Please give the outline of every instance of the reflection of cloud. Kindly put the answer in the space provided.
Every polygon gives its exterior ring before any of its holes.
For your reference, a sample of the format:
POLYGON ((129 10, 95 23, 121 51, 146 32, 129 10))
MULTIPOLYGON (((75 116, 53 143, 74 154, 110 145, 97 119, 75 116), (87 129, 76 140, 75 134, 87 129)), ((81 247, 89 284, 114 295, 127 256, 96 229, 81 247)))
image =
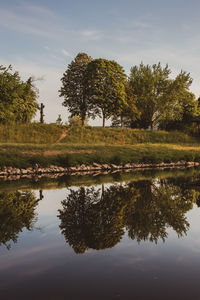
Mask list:
POLYGON ((29 265, 31 265, 31 270, 33 269, 33 273, 30 269, 26 270, 24 269, 23 276, 24 274, 28 275, 32 275, 41 273, 49 269, 47 265, 41 265, 40 263, 39 267, 35 267, 35 262, 38 257, 42 259, 42 260, 47 259, 49 250, 51 254, 52 252, 56 253, 60 246, 56 245, 48 244, 46 245, 38 246, 30 248, 24 249, 20 249, 17 251, 15 251, 15 255, 10 257, 9 260, 2 260, 1 263, 1 271, 5 271, 11 269, 11 267, 13 271, 13 268, 28 264, 29 265))

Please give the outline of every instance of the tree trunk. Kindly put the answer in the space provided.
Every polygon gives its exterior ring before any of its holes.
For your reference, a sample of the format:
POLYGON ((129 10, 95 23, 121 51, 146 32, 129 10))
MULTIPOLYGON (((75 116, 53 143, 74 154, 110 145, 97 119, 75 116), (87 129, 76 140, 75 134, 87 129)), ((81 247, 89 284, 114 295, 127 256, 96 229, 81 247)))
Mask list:
POLYGON ((151 130, 154 130, 155 120, 154 120, 152 121, 151 122, 151 130))
POLYGON ((81 125, 84 126, 84 123, 85 119, 81 118, 81 125))
POLYGON ((105 189, 104 184, 103 182, 102 185, 102 191, 101 200, 103 198, 105 189))
POLYGON ((105 123, 106 119, 104 113, 103 115, 103 128, 105 128, 105 123))
POLYGON ((125 127, 124 126, 124 120, 122 115, 120 116, 121 122, 121 128, 125 127))

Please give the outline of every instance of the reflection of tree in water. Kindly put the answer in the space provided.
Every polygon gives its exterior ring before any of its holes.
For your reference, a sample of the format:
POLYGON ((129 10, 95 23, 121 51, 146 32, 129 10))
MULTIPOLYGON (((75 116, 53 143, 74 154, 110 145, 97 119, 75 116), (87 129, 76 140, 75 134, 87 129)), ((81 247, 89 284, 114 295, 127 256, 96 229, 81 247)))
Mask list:
POLYGON ((170 186, 163 181, 158 183, 151 181, 142 181, 133 185, 139 190, 140 195, 133 206, 127 205, 126 228, 127 228, 129 237, 138 241, 138 242, 148 240, 156 243, 160 237, 163 241, 168 237, 167 228, 171 227, 177 232, 178 236, 181 236, 187 232, 189 225, 185 216, 185 213, 192 208, 193 202, 189 194, 187 199, 179 186, 172 185, 170 186))
POLYGON ((82 187, 77 191, 70 190, 70 193, 66 200, 62 201, 63 209, 59 211, 59 217, 61 220, 60 228, 65 237, 67 242, 73 247, 76 253, 84 253, 88 248, 92 248, 98 250, 112 247, 119 242, 124 233, 123 226, 123 216, 126 205, 120 193, 123 188, 112 186, 101 193, 100 190, 95 191, 94 188, 88 188, 86 189, 82 187))
POLYGON ((59 217, 61 220, 60 228, 65 237, 66 241, 71 245, 76 253, 84 253, 89 247, 98 250, 112 247, 118 243, 124 234, 124 228, 127 229, 129 237, 138 241, 138 242, 148 240, 156 243, 160 237, 164 242, 168 235, 167 229, 172 227, 179 237, 186 233, 189 228, 189 224, 184 214, 192 208, 194 202, 196 202, 197 195, 194 190, 187 189, 185 184, 169 182, 166 180, 159 180, 147 181, 134 182, 124 185, 112 185, 101 192, 92 188, 88 188, 80 187, 77 191, 71 190, 66 200, 62 201, 63 209, 59 211, 59 217))
POLYGON ((16 243, 17 241, 19 232, 21 232, 23 228, 28 228, 26 229, 31 230, 35 219, 35 208, 37 205, 38 201, 35 196, 33 192, 27 192, 16 191, 12 192, 1 192, 0 195, 0 245, 5 245, 9 250, 10 246, 6 244, 11 240, 16 243))

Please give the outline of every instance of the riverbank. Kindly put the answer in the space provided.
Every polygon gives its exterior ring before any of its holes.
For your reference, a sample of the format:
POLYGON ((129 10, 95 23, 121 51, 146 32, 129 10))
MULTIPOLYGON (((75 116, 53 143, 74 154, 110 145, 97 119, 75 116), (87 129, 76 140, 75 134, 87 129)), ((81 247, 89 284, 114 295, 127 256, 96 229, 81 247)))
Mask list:
POLYGON ((75 176, 79 176, 92 175, 92 176, 112 174, 119 172, 129 172, 149 170, 160 169, 158 170, 171 169, 180 169, 191 168, 200 166, 200 162, 192 162, 181 161, 174 163, 169 163, 147 164, 143 163, 139 164, 129 163, 124 165, 106 164, 99 164, 95 163, 92 165, 81 165, 74 167, 65 167, 65 168, 57 166, 51 166, 47 168, 40 168, 37 164, 33 167, 25 169, 14 168, 10 167, 5 167, 0 170, 0 180, 4 180, 4 181, 8 180, 10 181, 14 180, 18 180, 22 178, 40 178, 44 177, 55 178, 65 175, 75 176))
POLYGON ((147 164, 176 163, 181 161, 188 162, 200 162, 200 146, 196 144, 194 145, 166 144, 146 143, 131 145, 69 145, 60 143, 52 145, 50 144, 43 145, 27 144, 0 144, 0 169, 7 167, 22 169, 33 168, 37 165, 41 168, 48 168, 52 165, 65 168, 74 167, 81 165, 92 165, 95 163, 103 165, 104 164, 123 166, 127 164, 147 164))

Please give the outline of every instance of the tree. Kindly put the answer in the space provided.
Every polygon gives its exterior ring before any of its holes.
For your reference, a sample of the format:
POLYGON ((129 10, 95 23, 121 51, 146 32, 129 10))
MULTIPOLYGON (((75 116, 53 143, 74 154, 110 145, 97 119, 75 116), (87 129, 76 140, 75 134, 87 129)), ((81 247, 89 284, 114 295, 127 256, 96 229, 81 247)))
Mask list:
POLYGON ((128 81, 127 81, 125 85, 126 103, 123 107, 123 108, 120 112, 120 114, 115 114, 112 118, 112 126, 114 127, 118 127, 119 125, 122 127, 131 127, 132 122, 138 119, 140 115, 140 113, 137 108, 136 103, 136 96, 132 87, 128 81))
POLYGON ((131 71, 129 79, 130 85, 133 87, 135 95, 137 96, 136 104, 138 109, 141 113, 140 117, 137 121, 138 126, 142 128, 146 128, 150 125, 152 130, 155 125, 161 121, 166 119, 171 120, 178 120, 181 118, 183 111, 183 104, 186 99, 193 101, 194 95, 188 91, 192 81, 190 74, 182 71, 178 75, 174 80, 169 78, 171 71, 167 64, 163 69, 160 63, 156 64, 152 66, 141 63, 139 67, 135 66, 131 68, 131 71))
POLYGON ((23 82, 20 77, 18 72, 12 73, 12 67, 10 66, 7 68, 0 65, 0 122, 4 124, 11 123, 26 123, 30 122, 35 115, 38 108, 38 105, 36 101, 38 93, 34 85, 31 76, 27 81, 23 82))
POLYGON ((92 61, 88 64, 86 75, 86 79, 87 93, 90 95, 91 103, 93 103, 96 108, 96 114, 103 117, 103 127, 105 127, 105 120, 113 115, 119 115, 123 111, 126 104, 125 84, 126 76, 123 69, 117 62, 99 58, 92 61))
POLYGON ((198 105, 198 101, 196 101, 194 94, 190 93, 191 92, 184 91, 184 93, 180 99, 177 108, 174 108, 174 114, 176 114, 176 118, 169 119, 167 115, 160 121, 159 126, 160 129, 169 130, 186 130, 190 131, 194 130, 195 125, 194 124, 192 125, 191 123, 194 118, 194 117, 199 116, 200 112, 200 109, 198 105))
POLYGON ((85 73, 89 62, 93 59, 85 53, 78 53, 75 59, 69 64, 67 69, 63 75, 61 79, 62 83, 62 87, 59 91, 60 93, 60 97, 64 97, 63 106, 67 107, 70 113, 71 113, 71 117, 76 116, 80 116, 83 126, 86 117, 95 117, 95 113, 93 110, 93 105, 90 100, 86 92, 85 73))

